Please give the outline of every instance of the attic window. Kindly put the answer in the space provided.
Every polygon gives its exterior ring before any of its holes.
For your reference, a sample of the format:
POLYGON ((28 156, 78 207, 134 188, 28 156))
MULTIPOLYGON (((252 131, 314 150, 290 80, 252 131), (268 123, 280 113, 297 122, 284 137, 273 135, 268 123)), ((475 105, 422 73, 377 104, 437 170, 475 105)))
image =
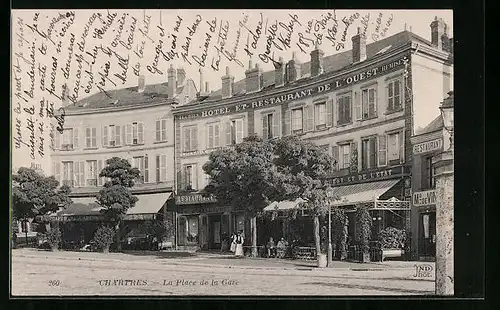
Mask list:
POLYGON ((381 49, 381 50, 376 53, 376 55, 379 54, 383 53, 390 49, 392 46, 393 45, 388 45, 390 46, 387 46, 381 49))

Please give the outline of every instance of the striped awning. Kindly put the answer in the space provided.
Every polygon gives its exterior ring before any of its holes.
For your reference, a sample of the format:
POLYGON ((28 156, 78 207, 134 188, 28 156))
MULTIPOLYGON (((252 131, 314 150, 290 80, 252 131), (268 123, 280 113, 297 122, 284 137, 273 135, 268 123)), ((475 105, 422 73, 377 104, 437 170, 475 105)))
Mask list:
POLYGON ((288 201, 273 202, 264 208, 264 211, 273 211, 286 210, 300 207, 301 202, 302 203, 306 201, 304 199, 299 198, 294 201, 288 201))
POLYGON ((401 181, 400 178, 396 180, 389 180, 356 184, 341 186, 333 188, 332 195, 340 200, 333 199, 331 205, 334 206, 339 206, 352 205, 361 203, 365 203, 374 202, 381 196, 401 181))

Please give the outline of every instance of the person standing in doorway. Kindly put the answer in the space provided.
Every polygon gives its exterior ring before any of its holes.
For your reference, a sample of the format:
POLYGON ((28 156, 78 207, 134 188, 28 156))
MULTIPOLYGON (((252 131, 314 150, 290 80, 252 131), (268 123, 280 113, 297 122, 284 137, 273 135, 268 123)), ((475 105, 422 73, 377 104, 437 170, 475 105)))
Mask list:
POLYGON ((242 231, 240 231, 237 236, 236 239, 236 247, 235 256, 238 257, 243 257, 244 255, 243 248, 243 244, 244 240, 243 238, 242 231))

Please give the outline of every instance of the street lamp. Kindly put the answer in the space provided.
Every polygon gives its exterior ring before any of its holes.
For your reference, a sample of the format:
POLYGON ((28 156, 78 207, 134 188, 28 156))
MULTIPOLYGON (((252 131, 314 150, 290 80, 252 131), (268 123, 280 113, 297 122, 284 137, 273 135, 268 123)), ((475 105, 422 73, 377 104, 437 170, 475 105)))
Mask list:
MULTIPOLYGON (((331 230, 331 207, 332 209, 331 203, 331 199, 329 199, 328 204, 329 216, 329 220, 328 239, 328 247, 327 252, 328 250, 327 257, 327 265, 328 267, 332 267, 332 261, 333 259, 332 254, 333 248, 332 250, 331 230)), ((327 190, 327 196, 328 198, 332 198, 333 196, 333 191, 331 188, 327 190)))
POLYGON ((437 295, 454 295, 454 203, 453 199, 454 195, 454 152, 453 147, 454 141, 454 127, 453 116, 454 96, 453 91, 450 91, 442 103, 440 108, 443 121, 443 135, 449 135, 449 146, 444 143, 442 152, 433 157, 433 165, 435 172, 436 196, 436 248, 435 289, 437 295))

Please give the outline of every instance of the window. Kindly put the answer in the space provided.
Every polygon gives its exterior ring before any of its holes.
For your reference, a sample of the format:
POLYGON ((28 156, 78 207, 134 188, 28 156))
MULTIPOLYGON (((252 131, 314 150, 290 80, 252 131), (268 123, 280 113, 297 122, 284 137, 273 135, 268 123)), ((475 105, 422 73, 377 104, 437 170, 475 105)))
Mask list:
POLYGON ((84 187, 85 185, 85 163, 86 162, 83 161, 79 162, 74 162, 73 164, 74 176, 73 181, 73 185, 76 187, 84 187))
POLYGON ((144 124, 142 123, 134 122, 134 123, 126 125, 126 143, 127 145, 131 145, 144 144, 144 124))
POLYGON ((74 185, 73 181, 74 177, 73 168, 73 162, 63 162, 63 182, 62 180, 63 185, 67 185, 71 187, 74 185))
POLYGON ((110 125, 108 126, 104 126, 103 129, 103 145, 105 146, 109 146, 113 147, 116 146, 120 146, 122 141, 121 136, 121 126, 117 125, 110 125))
POLYGON ((294 108, 296 109, 292 109, 292 133, 301 133, 303 130, 303 108, 294 108))
POLYGON ((139 182, 144 183, 145 179, 145 161, 144 156, 138 156, 133 158, 133 162, 132 165, 133 167, 138 169, 141 173, 140 177, 139 178, 139 182))
POLYGON ((343 145, 339 145, 339 149, 338 168, 341 169, 346 169, 350 167, 351 149, 350 144, 341 144, 343 145))
POLYGON ((388 105, 388 111, 396 111, 402 109, 401 82, 400 80, 394 80, 389 82, 387 87, 388 105))
POLYGON ((144 182, 147 183, 149 182, 149 160, 148 155, 145 155, 144 160, 144 182))
POLYGON ((185 184, 184 189, 189 190, 193 190, 197 189, 197 182, 196 165, 186 165, 184 170, 185 180, 185 184))
POLYGON ((278 112, 273 112, 271 113, 266 113, 262 114, 262 137, 265 139, 272 139, 278 137, 279 137, 280 133, 279 134, 280 128, 279 129, 280 123, 280 113, 278 112))
POLYGON ((207 125, 207 133, 208 131, 207 137, 208 141, 207 142, 207 147, 210 148, 215 148, 220 146, 220 124, 218 123, 212 123, 207 125))
POLYGON ((239 119, 235 119, 230 121, 226 129, 227 141, 228 139, 228 145, 232 145, 240 143, 243 141, 244 130, 243 125, 243 121, 245 121, 241 118, 239 119))
POLYGON ((344 95, 340 97, 337 99, 338 105, 338 123, 339 125, 351 123, 351 96, 349 93, 348 95, 344 95))
POLYGON ((96 140, 97 142, 97 137, 96 133, 97 129, 88 127, 85 131, 85 138, 86 144, 85 142, 86 148, 95 148, 97 147, 96 140))
POLYGON ((195 151, 198 149, 197 141, 198 135, 197 130, 197 126, 189 126, 183 128, 184 149, 184 152, 188 152, 195 151))
POLYGON ((362 91, 361 101, 362 107, 362 114, 361 118, 366 119, 376 117, 376 110, 377 105, 376 98, 376 90, 375 86, 370 88, 364 89, 362 91))
POLYGON ((61 148, 64 150, 71 150, 77 148, 78 148, 79 141, 78 132, 78 128, 68 128, 63 130, 62 144, 61 148))
POLYGON ((166 119, 156 120, 156 142, 163 142, 167 141, 167 128, 166 130, 167 125, 167 121, 166 119))
POLYGON ((97 161, 95 160, 89 160, 91 161, 87 161, 87 165, 86 182, 86 186, 97 186, 97 182, 98 174, 99 174, 97 170, 97 161))
POLYGON ((397 133, 388 134, 387 139, 387 155, 389 164, 393 165, 394 164, 399 164, 403 162, 404 160, 404 149, 403 132, 395 132, 397 133))
POLYGON ((428 156, 426 157, 422 157, 422 163, 421 168, 422 166, 421 179, 421 189, 424 190, 433 189, 435 188, 434 173, 434 169, 432 163, 432 156, 428 156))
POLYGON ((372 169, 376 167, 377 165, 377 138, 375 137, 371 137, 362 140, 362 168, 363 170, 372 169))
POLYGON ((378 137, 378 165, 381 166, 386 166, 387 164, 387 136, 383 135, 382 135, 378 137))
POLYGON ((324 103, 319 103, 315 105, 315 125, 316 129, 321 129, 326 128, 327 111, 326 110, 326 102, 322 102, 324 103))
POLYGON ((52 169, 53 167, 53 174, 56 180, 61 183, 61 170, 60 163, 56 161, 54 161, 53 164, 52 169))
POLYGON ((103 168, 103 160, 99 160, 97 163, 98 167, 97 165, 97 186, 103 186, 101 185, 105 184, 106 178, 104 177, 99 177, 99 175, 101 172, 103 168))
POLYGON ((166 155, 161 154, 163 155, 157 155, 156 158, 156 182, 165 182, 167 178, 167 169, 166 164, 167 166, 166 155))

